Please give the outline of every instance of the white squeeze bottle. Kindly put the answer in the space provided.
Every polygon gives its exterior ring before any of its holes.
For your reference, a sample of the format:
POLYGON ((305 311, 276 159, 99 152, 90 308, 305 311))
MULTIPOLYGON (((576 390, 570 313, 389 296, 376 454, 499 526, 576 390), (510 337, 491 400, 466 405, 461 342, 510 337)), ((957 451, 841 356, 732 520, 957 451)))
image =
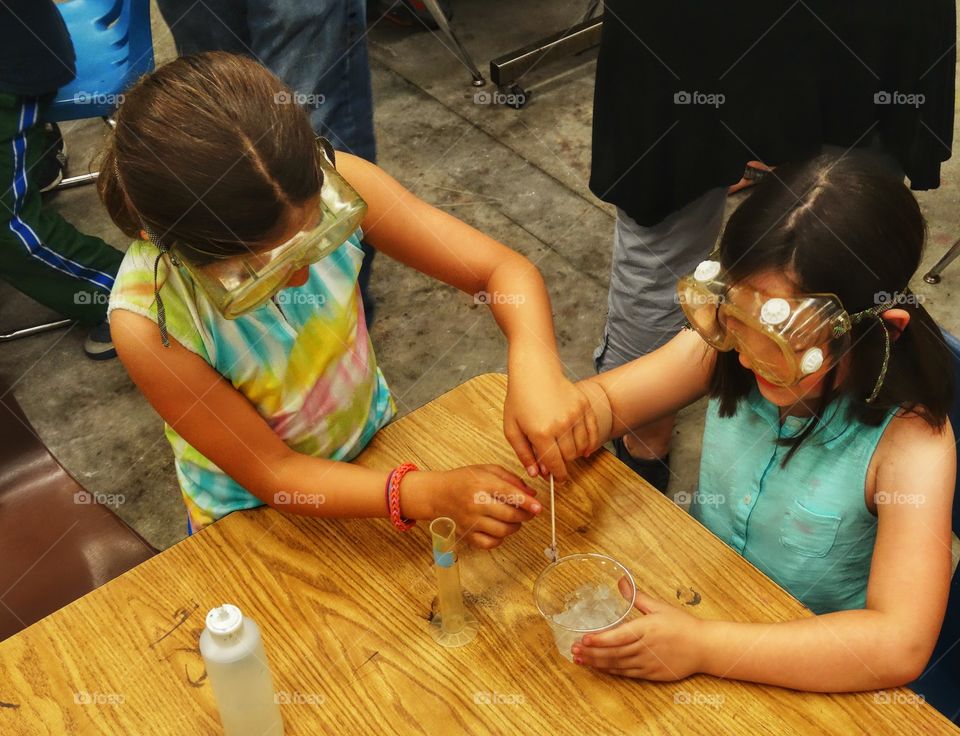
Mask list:
POLYGON ((283 724, 259 628, 253 620, 243 616, 237 605, 224 604, 209 611, 206 618, 206 627, 200 637, 200 649, 218 708, 225 736, 282 736, 283 724))

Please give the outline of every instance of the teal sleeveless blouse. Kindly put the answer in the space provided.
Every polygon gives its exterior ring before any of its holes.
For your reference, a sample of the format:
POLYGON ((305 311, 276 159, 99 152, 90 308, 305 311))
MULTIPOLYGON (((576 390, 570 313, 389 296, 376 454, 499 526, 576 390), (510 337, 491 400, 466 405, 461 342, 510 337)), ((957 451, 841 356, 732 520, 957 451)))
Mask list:
POLYGON ((895 410, 891 410, 879 426, 869 426, 848 417, 849 398, 840 398, 831 403, 820 426, 802 444, 784 468, 780 465, 789 448, 778 444, 776 440, 801 433, 808 419, 788 416, 781 424, 778 407, 764 399, 755 386, 749 396, 740 402, 734 417, 720 418, 718 400, 710 400, 707 408, 698 489, 691 502, 691 513, 713 533, 816 613, 864 608, 878 519, 864 505, 866 476, 872 456, 895 410))

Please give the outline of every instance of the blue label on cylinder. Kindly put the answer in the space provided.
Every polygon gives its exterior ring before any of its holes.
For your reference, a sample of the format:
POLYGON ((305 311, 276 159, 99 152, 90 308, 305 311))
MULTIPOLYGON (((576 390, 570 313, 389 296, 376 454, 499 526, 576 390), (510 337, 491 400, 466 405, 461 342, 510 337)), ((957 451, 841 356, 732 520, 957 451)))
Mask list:
POLYGON ((436 564, 440 567, 448 568, 453 566, 456 560, 452 551, 446 552, 440 552, 435 549, 433 555, 436 564))

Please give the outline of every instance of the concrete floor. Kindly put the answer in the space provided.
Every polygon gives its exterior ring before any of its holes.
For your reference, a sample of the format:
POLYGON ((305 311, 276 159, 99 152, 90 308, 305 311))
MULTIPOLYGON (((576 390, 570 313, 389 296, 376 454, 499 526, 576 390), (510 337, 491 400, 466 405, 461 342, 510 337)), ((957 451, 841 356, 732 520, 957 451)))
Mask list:
MULTIPOLYGON (((369 32, 380 165, 423 198, 529 256, 540 267, 551 290, 562 357, 571 378, 592 374, 591 354, 603 326, 613 222, 613 211, 588 192, 594 61, 592 54, 533 73, 533 99, 523 111, 476 102, 467 72, 451 55, 440 36, 376 22, 369 32)), ((165 548, 184 536, 185 515, 161 422, 116 361, 97 364, 83 357, 83 330, 73 328, 0 346, 0 371, 41 436, 61 462, 92 492, 114 497, 116 511, 157 547, 165 548)), ((492 319, 467 296, 380 257, 375 270, 373 290, 379 306, 372 333, 380 361, 403 413, 478 374, 505 370, 505 343, 492 319)), ((585 0, 532 0, 516 3, 456 0, 455 26, 485 74, 487 61, 555 29, 567 28, 581 16, 585 0)), ((930 226, 926 267, 960 234, 956 163, 948 162, 943 170, 943 187, 917 195, 930 226)), ((91 187, 59 193, 48 203, 78 226, 125 250, 125 238, 109 223, 91 187)), ((684 412, 676 430, 672 491, 693 489, 696 482, 703 408, 697 405, 684 412)), ((927 307, 946 328, 960 332, 960 311, 952 305, 952 292, 960 286, 960 263, 935 288, 916 279, 915 291, 927 298, 927 307)), ((70 150, 72 174, 89 169, 101 142, 105 127, 97 120, 63 125, 70 150)), ((51 314, 0 282, 0 330, 39 322, 51 314)), ((174 55, 170 33, 154 11, 154 37, 158 63, 174 55)))

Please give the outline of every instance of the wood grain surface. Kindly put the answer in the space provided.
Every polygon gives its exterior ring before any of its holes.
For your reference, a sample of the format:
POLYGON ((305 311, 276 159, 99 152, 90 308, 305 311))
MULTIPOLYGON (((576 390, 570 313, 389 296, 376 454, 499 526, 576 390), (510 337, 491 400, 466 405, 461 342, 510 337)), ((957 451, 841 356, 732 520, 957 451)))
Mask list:
MULTIPOLYGON (((437 592, 426 523, 403 535, 383 520, 338 521, 295 517, 264 508, 229 516, 0 644, 0 734, 218 734, 220 725, 197 645, 206 611, 223 602, 235 603, 261 626, 288 734, 364 733, 489 734, 910 734, 957 733, 950 723, 906 689, 826 696, 700 676, 674 683, 651 683, 604 676, 562 660, 532 601, 533 582, 545 565, 544 548, 550 539, 547 513, 491 553, 461 549, 460 564, 468 605, 481 624, 477 639, 459 650, 437 646, 427 630, 437 592)), ((558 490, 558 539, 562 554, 596 551, 614 556, 631 569, 639 588, 702 616, 744 621, 777 621, 810 615, 805 608, 609 454, 602 451, 574 468, 571 482, 558 490)), ((432 470, 493 461, 520 470, 500 428, 506 377, 490 374, 472 380, 382 430, 358 462, 383 470, 409 460, 432 470)), ((536 481, 542 499, 547 487, 536 481)))

